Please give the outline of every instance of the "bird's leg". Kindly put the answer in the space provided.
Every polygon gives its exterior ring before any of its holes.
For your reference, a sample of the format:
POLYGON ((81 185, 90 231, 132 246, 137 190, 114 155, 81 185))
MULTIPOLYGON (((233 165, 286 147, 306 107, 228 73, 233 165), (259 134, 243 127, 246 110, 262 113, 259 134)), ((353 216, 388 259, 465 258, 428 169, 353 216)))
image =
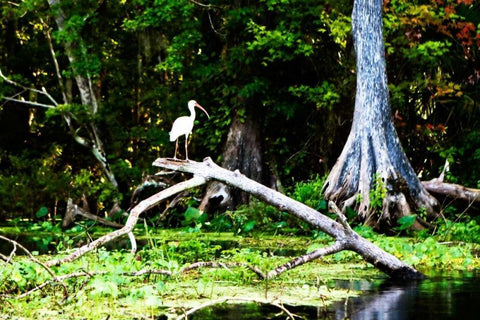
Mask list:
POLYGON ((176 140, 175 152, 174 157, 173 159, 177 160, 176 153, 177 155, 178 145, 178 137, 176 140))
POLYGON ((188 135, 189 137, 188 133, 186 136, 185 143, 185 147, 186 161, 190 160, 188 158, 188 135))

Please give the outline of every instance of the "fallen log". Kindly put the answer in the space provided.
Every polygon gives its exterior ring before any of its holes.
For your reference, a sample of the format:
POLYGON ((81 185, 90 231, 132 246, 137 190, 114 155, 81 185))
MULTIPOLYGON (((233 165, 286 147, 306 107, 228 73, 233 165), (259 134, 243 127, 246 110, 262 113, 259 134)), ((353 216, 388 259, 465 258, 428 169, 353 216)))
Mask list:
POLYGON ((480 202, 480 189, 475 189, 456 184, 443 182, 444 179, 436 178, 431 180, 422 182, 423 186, 425 187, 428 192, 445 196, 450 198, 468 201, 469 202, 480 202))
POLYGON ((79 215, 91 220, 104 224, 104 225, 116 228, 122 228, 124 225, 110 221, 98 216, 91 213, 75 204, 73 204, 73 201, 70 197, 67 202, 67 207, 65 215, 62 223, 62 227, 65 228, 75 221, 76 216, 79 215))
POLYGON ((332 201, 328 206, 338 217, 338 222, 307 206, 259 183, 249 179, 238 171, 233 172, 220 167, 213 162, 209 157, 202 162, 182 161, 161 158, 156 160, 153 165, 171 170, 193 174, 193 178, 170 187, 142 201, 132 209, 125 226, 99 238, 79 248, 68 256, 45 263, 46 266, 60 265, 65 262, 72 261, 108 242, 121 236, 128 235, 132 244, 132 253, 136 252, 136 242, 132 231, 139 218, 140 214, 168 198, 185 190, 203 185, 210 181, 219 181, 249 193, 261 200, 271 204, 281 210, 289 213, 303 220, 334 238, 334 243, 324 248, 318 249, 305 255, 298 257, 270 271, 265 277, 269 279, 295 267, 316 259, 345 250, 349 250, 358 253, 363 259, 394 279, 409 280, 416 280, 426 278, 423 274, 394 256, 384 251, 366 239, 362 237, 350 228, 345 217, 332 201))
POLYGON ((322 248, 301 257, 295 259, 269 272, 267 278, 275 276, 287 270, 317 258, 345 250, 353 251, 361 255, 363 259, 391 277, 397 279, 424 279, 424 275, 394 256, 384 251, 352 230, 340 210, 331 202, 328 206, 338 215, 340 223, 301 203, 246 177, 237 170, 233 172, 220 167, 207 157, 203 162, 181 161, 171 159, 159 158, 152 165, 166 169, 193 174, 196 178, 203 178, 205 182, 215 180, 249 193, 259 199, 270 204, 303 220, 334 238, 335 242, 326 248, 322 248))

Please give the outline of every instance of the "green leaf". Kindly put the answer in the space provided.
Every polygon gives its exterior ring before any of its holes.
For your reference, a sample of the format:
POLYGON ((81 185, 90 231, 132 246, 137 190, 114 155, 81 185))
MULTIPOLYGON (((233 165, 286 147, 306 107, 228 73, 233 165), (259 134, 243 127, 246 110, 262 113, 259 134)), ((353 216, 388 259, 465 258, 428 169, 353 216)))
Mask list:
POLYGON ((253 230, 254 227, 256 223, 254 220, 252 220, 248 221, 242 228, 244 232, 248 232, 252 230, 253 230))
POLYGON ((37 218, 41 218, 47 215, 48 213, 48 208, 47 208, 43 206, 44 207, 42 207, 37 211, 35 215, 37 218))
POLYGON ((201 215, 200 211, 196 208, 192 207, 188 207, 184 214, 184 215, 186 222, 197 220, 201 215))
POLYGON ((408 216, 401 217, 397 222, 399 226, 395 228, 395 229, 399 231, 408 229, 409 228, 415 223, 417 216, 418 215, 406 215, 408 216))
POLYGON ((328 202, 326 200, 322 199, 323 200, 320 200, 318 205, 316 209, 318 211, 323 211, 327 210, 328 205, 327 207, 328 202))

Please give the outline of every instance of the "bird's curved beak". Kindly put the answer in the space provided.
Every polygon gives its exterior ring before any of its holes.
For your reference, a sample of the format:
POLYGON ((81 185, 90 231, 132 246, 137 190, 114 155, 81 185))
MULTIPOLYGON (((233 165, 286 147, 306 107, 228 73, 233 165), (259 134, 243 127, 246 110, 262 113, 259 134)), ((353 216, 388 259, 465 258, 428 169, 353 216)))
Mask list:
POLYGON ((200 109, 206 114, 209 119, 210 117, 208 113, 202 106, 197 103, 196 102, 195 106, 200 109))

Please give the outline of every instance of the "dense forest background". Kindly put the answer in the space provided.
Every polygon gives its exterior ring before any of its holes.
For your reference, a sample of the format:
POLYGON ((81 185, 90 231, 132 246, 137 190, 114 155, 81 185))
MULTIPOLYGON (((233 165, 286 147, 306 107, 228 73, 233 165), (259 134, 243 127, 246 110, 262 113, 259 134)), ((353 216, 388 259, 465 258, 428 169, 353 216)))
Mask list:
MULTIPOLYGON (((187 100, 194 99, 209 111, 211 118, 199 115, 189 150, 190 158, 198 160, 210 155, 217 162, 229 164, 229 157, 245 162, 255 158, 253 169, 243 162, 234 164, 267 185, 288 190, 297 183, 326 175, 341 152, 351 125, 355 95, 355 61, 351 31, 352 1, 306 0, 216 1, 139 0, 129 1, 69 0, 55 1, 28 0, 24 1, 1 1, 0 69, 3 76, 0 80, 0 204, 0 221, 13 218, 37 219, 47 212, 52 216, 63 216, 68 198, 78 202, 85 198, 91 212, 103 215, 118 201, 122 209, 130 208, 132 194, 146 176, 156 172, 151 163, 156 157, 173 157, 174 145, 167 138, 174 118, 188 113, 187 100), (228 137, 234 134, 245 136, 245 146, 237 146, 236 151, 247 154, 244 158, 230 151, 228 137)), ((385 0, 384 5, 384 31, 392 116, 403 146, 416 172, 425 180, 439 176, 447 159, 450 165, 446 180, 472 187, 480 187, 480 86, 479 48, 480 44, 480 4, 473 0, 385 0)))

